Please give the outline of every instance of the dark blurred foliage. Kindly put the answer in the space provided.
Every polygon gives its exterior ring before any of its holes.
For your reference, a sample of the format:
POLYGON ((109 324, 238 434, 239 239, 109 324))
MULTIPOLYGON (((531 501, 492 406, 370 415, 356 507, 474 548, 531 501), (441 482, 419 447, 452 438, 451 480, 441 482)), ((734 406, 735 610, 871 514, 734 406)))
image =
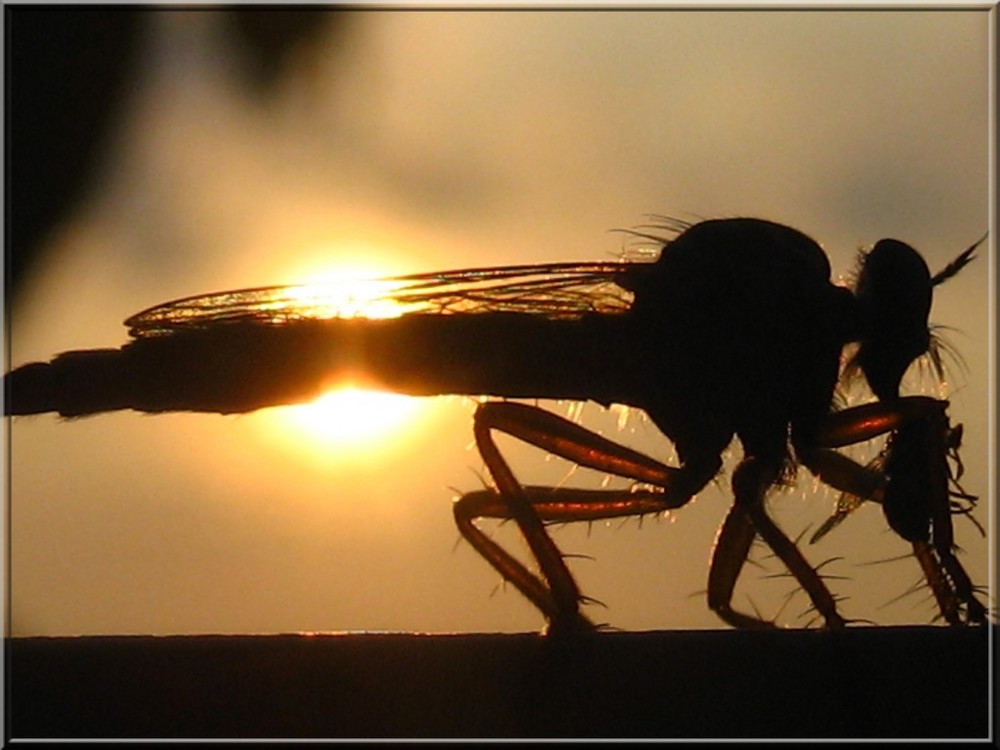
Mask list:
MULTIPOLYGON (((5 258, 9 293, 15 294, 30 268, 37 263, 48 235, 83 198, 105 153, 122 110, 121 104, 135 86, 151 13, 136 9, 37 8, 25 5, 5 8, 6 92, 5 258)), ((246 82, 257 96, 267 96, 282 73, 293 49, 317 39, 344 17, 324 10, 286 10, 236 9, 201 11, 223 13, 226 29, 239 40, 246 82)))
POLYGON ((5 7, 6 53, 6 224, 5 251, 9 281, 14 289, 39 252, 47 233, 80 197, 99 160, 101 149, 116 115, 115 104, 134 82, 130 75, 138 49, 141 15, 110 10, 74 11, 5 7))
POLYGON ((226 12, 227 24, 242 44, 245 55, 245 74, 260 96, 266 96, 284 71, 295 50, 315 41, 332 27, 340 31, 344 30, 346 16, 321 10, 301 10, 283 11, 246 9, 226 12))

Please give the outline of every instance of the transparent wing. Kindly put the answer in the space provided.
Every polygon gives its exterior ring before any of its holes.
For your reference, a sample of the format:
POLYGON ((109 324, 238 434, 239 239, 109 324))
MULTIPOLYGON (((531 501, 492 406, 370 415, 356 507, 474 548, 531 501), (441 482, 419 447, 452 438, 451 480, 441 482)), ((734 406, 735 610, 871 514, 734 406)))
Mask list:
POLYGON ((358 317, 383 318, 415 313, 448 314, 511 311, 530 313, 555 318, 573 318, 590 312, 617 313, 628 309, 632 295, 616 282, 624 273, 634 273, 647 263, 619 261, 599 263, 567 263, 476 268, 366 280, 242 289, 183 298, 149 308, 124 321, 133 337, 164 335, 184 329, 203 328, 229 323, 251 322, 266 325, 284 325, 295 321, 358 317))

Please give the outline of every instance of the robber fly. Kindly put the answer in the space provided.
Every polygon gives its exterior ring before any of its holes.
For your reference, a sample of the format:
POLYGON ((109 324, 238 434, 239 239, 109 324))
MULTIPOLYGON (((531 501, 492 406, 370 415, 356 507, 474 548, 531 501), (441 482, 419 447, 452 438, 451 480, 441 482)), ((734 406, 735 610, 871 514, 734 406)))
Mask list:
MULTIPOLYGON (((709 570, 708 605, 734 627, 770 627, 774 624, 731 607, 733 590, 754 539, 760 537, 787 567, 830 628, 846 624, 825 582, 764 509, 765 494, 802 464, 836 489, 862 497, 876 497, 885 478, 834 450, 891 431, 907 437, 910 426, 935 418, 944 403, 921 397, 899 397, 899 384, 906 368, 932 346, 927 321, 933 288, 971 261, 977 242, 934 277, 917 251, 897 240, 882 240, 864 257, 854 290, 832 284, 829 260, 817 242, 793 228, 762 220, 746 218, 687 223, 671 220, 648 237, 663 245, 656 260, 493 267, 397 277, 381 298, 398 306, 397 314, 379 319, 339 315, 302 287, 266 287, 184 298, 145 310, 125 321, 133 339, 119 349, 73 351, 16 368, 5 377, 7 413, 79 416, 118 409, 231 413, 311 400, 346 376, 366 387, 417 395, 460 394, 497 397, 479 404, 473 423, 475 441, 496 487, 463 495, 453 504, 455 520, 464 538, 542 613, 551 632, 588 631, 595 627, 579 609, 584 598, 545 525, 666 511, 684 505, 720 472, 723 453, 735 435, 744 453, 731 478, 734 501, 718 533, 709 570), (582 399, 640 408, 675 445, 680 465, 671 466, 612 442, 564 418, 512 399, 582 399), (580 465, 632 480, 625 491, 523 486, 515 477, 493 439, 500 431, 580 465), (857 365, 879 401, 839 412, 831 409, 844 346, 858 342, 857 365), (476 526, 484 516, 515 520, 541 572, 531 571, 476 526)), ((936 541, 920 562, 931 566, 942 594, 959 578, 960 564, 936 541)), ((937 450, 911 437, 898 438, 914 452, 937 450)), ((966 599, 968 621, 983 620, 966 599)))

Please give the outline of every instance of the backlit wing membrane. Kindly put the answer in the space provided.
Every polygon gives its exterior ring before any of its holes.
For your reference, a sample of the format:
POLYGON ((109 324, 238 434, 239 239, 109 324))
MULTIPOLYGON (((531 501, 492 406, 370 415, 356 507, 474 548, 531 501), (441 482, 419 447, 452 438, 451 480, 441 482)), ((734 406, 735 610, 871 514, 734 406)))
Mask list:
POLYGON ((234 323, 255 323, 265 325, 285 325, 296 321, 356 317, 383 318, 415 313, 448 314, 509 311, 536 314, 554 318, 575 318, 587 313, 619 313, 628 309, 633 295, 616 282, 624 272, 635 271, 640 262, 619 261, 598 263, 565 263, 478 268, 375 279, 288 286, 274 286, 227 291, 178 299, 145 310, 124 321, 132 336, 139 338, 164 335, 177 331, 234 323))

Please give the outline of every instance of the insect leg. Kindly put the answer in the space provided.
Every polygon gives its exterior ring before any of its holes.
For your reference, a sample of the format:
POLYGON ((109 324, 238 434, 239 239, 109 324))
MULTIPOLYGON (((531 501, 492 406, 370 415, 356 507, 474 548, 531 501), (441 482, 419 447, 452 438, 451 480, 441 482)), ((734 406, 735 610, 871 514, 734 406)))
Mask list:
MULTIPOLYGON (((561 620, 567 623, 564 627, 571 630, 588 630, 593 625, 580 613, 575 605, 571 608, 569 617, 562 612, 548 585, 479 529, 474 522, 479 516, 479 496, 463 496, 456 501, 453 507, 455 521, 460 532, 479 554, 497 570, 505 580, 510 582, 538 609, 550 624, 561 620)), ((529 521, 526 525, 518 521, 525 538, 530 540, 535 539, 534 544, 529 540, 533 550, 540 545, 554 548, 553 543, 538 542, 536 538, 540 535, 547 537, 541 527, 541 521, 536 525, 529 521)), ((520 501, 508 495, 503 503, 507 509, 516 506, 520 501)), ((577 599, 580 594, 570 576, 570 595, 577 599)), ((514 517, 514 511, 510 510, 504 517, 514 517)), ((529 515, 521 509, 521 516, 529 515)), ((550 554, 560 554, 556 550, 550 554)), ((503 515, 496 513, 489 515, 503 515)))
POLYGON ((912 542, 914 554, 919 563, 944 619, 951 625, 961 625, 958 600, 944 573, 942 564, 935 554, 932 546, 925 542, 912 542))
POLYGON ((857 406, 831 413, 824 419, 816 437, 816 445, 820 447, 834 448, 863 442, 896 429, 915 420, 924 419, 940 413, 947 407, 948 402, 925 396, 907 396, 890 401, 878 401, 857 406))
POLYGON ((947 461, 952 457, 961 472, 958 448, 961 437, 961 426, 951 429, 946 412, 947 402, 923 396, 910 396, 893 401, 867 404, 830 415, 821 429, 817 441, 821 446, 835 447, 865 440, 890 431, 894 434, 879 461, 883 471, 861 466, 827 447, 800 450, 800 459, 827 484, 855 496, 884 503, 889 517, 889 499, 900 512, 913 513, 912 507, 927 507, 930 515, 915 519, 930 524, 931 543, 905 533, 906 528, 897 531, 912 542, 913 551, 944 618, 950 624, 980 623, 987 621, 987 609, 976 599, 974 585, 955 554, 950 499, 953 493, 948 485, 956 479, 947 461), (913 502, 912 506, 899 506, 900 500, 913 502), (890 473, 894 478, 889 486, 885 481, 890 473))
POLYGON ((539 408, 522 403, 493 401, 480 404, 475 416, 475 428, 481 431, 498 430, 582 466, 669 489, 671 485, 686 472, 682 469, 667 466, 646 455, 609 440, 570 421, 539 408))
MULTIPOLYGON (((589 521, 662 512, 673 508, 660 489, 594 490, 539 486, 522 486, 519 491, 542 522, 564 522, 589 521)), ((456 500, 454 510, 456 522, 462 534, 482 556, 539 609, 550 621, 563 617, 548 585, 540 578, 526 569, 523 564, 486 536, 475 524, 476 519, 484 518, 513 519, 513 515, 507 498, 495 490, 487 489, 466 493, 456 500)), ((556 627, 590 627, 589 621, 581 614, 556 627)))
POLYGON ((908 396, 889 402, 875 402, 850 408, 828 415, 814 438, 806 445, 796 440, 796 454, 801 463, 824 482, 835 489, 873 501, 883 502, 884 478, 881 472, 861 464, 831 449, 863 442, 898 429, 903 425, 932 416, 947 407, 947 402, 924 396, 908 396))
POLYGON ((935 539, 934 547, 943 568, 954 589, 954 595, 960 603, 965 605, 965 622, 970 623, 985 624, 987 620, 987 610, 975 596, 974 587, 971 580, 954 553, 953 548, 940 547, 935 539))
POLYGON ((967 623, 987 623, 987 610, 976 597, 973 584, 954 551, 953 530, 951 517, 947 509, 940 509, 933 516, 933 544, 918 541, 913 543, 914 553, 937 600, 943 617, 951 624, 956 625, 967 623), (961 612, 961 605, 965 605, 965 619, 963 623, 961 612))
POLYGON ((807 451, 798 451, 800 462, 805 466, 825 484, 844 493, 881 503, 883 499, 885 480, 882 473, 871 467, 862 465, 850 458, 830 449, 822 448, 813 448, 807 451))
POLYGON ((613 505, 601 505, 611 496, 585 495, 580 490, 574 495, 563 494, 561 500, 570 499, 572 507, 560 506, 560 495, 542 495, 540 488, 525 488, 516 479, 493 439, 492 431, 497 430, 587 467, 664 488, 655 507, 661 509, 677 507, 691 497, 670 489, 676 477, 681 487, 694 486, 699 481, 688 476, 693 472, 666 466, 642 454, 610 441, 567 420, 540 409, 519 403, 488 402, 479 406, 474 419, 474 432, 477 446, 498 488, 490 499, 495 507, 486 507, 483 493, 471 493, 455 503, 455 518, 460 531, 481 555, 539 609, 550 623, 550 630, 588 629, 593 626, 579 612, 580 592, 558 549, 544 528, 544 520, 581 520, 642 512, 645 506, 637 501, 630 506, 613 505), (473 520, 484 515, 512 518, 517 524, 541 570, 541 577, 532 573, 477 528, 473 520), (503 506, 495 506, 498 497, 503 506))
POLYGON ((748 514, 741 508, 734 505, 730 510, 719 529, 713 550, 708 579, 708 607, 726 622, 735 627, 752 628, 768 628, 775 627, 773 623, 735 611, 731 606, 732 597, 739 574, 748 556, 756 532, 748 514))
POLYGON ((809 564, 791 539, 786 536, 768 516, 764 507, 764 496, 778 476, 778 468, 758 458, 751 457, 742 461, 731 479, 736 502, 721 527, 713 557, 709 577, 709 604, 726 622, 743 627, 770 627, 771 623, 731 610, 731 598, 736 579, 746 559, 754 534, 758 534, 775 553, 807 593, 816 609, 824 618, 828 627, 840 627, 846 623, 837 611, 835 599, 815 569, 809 564))

